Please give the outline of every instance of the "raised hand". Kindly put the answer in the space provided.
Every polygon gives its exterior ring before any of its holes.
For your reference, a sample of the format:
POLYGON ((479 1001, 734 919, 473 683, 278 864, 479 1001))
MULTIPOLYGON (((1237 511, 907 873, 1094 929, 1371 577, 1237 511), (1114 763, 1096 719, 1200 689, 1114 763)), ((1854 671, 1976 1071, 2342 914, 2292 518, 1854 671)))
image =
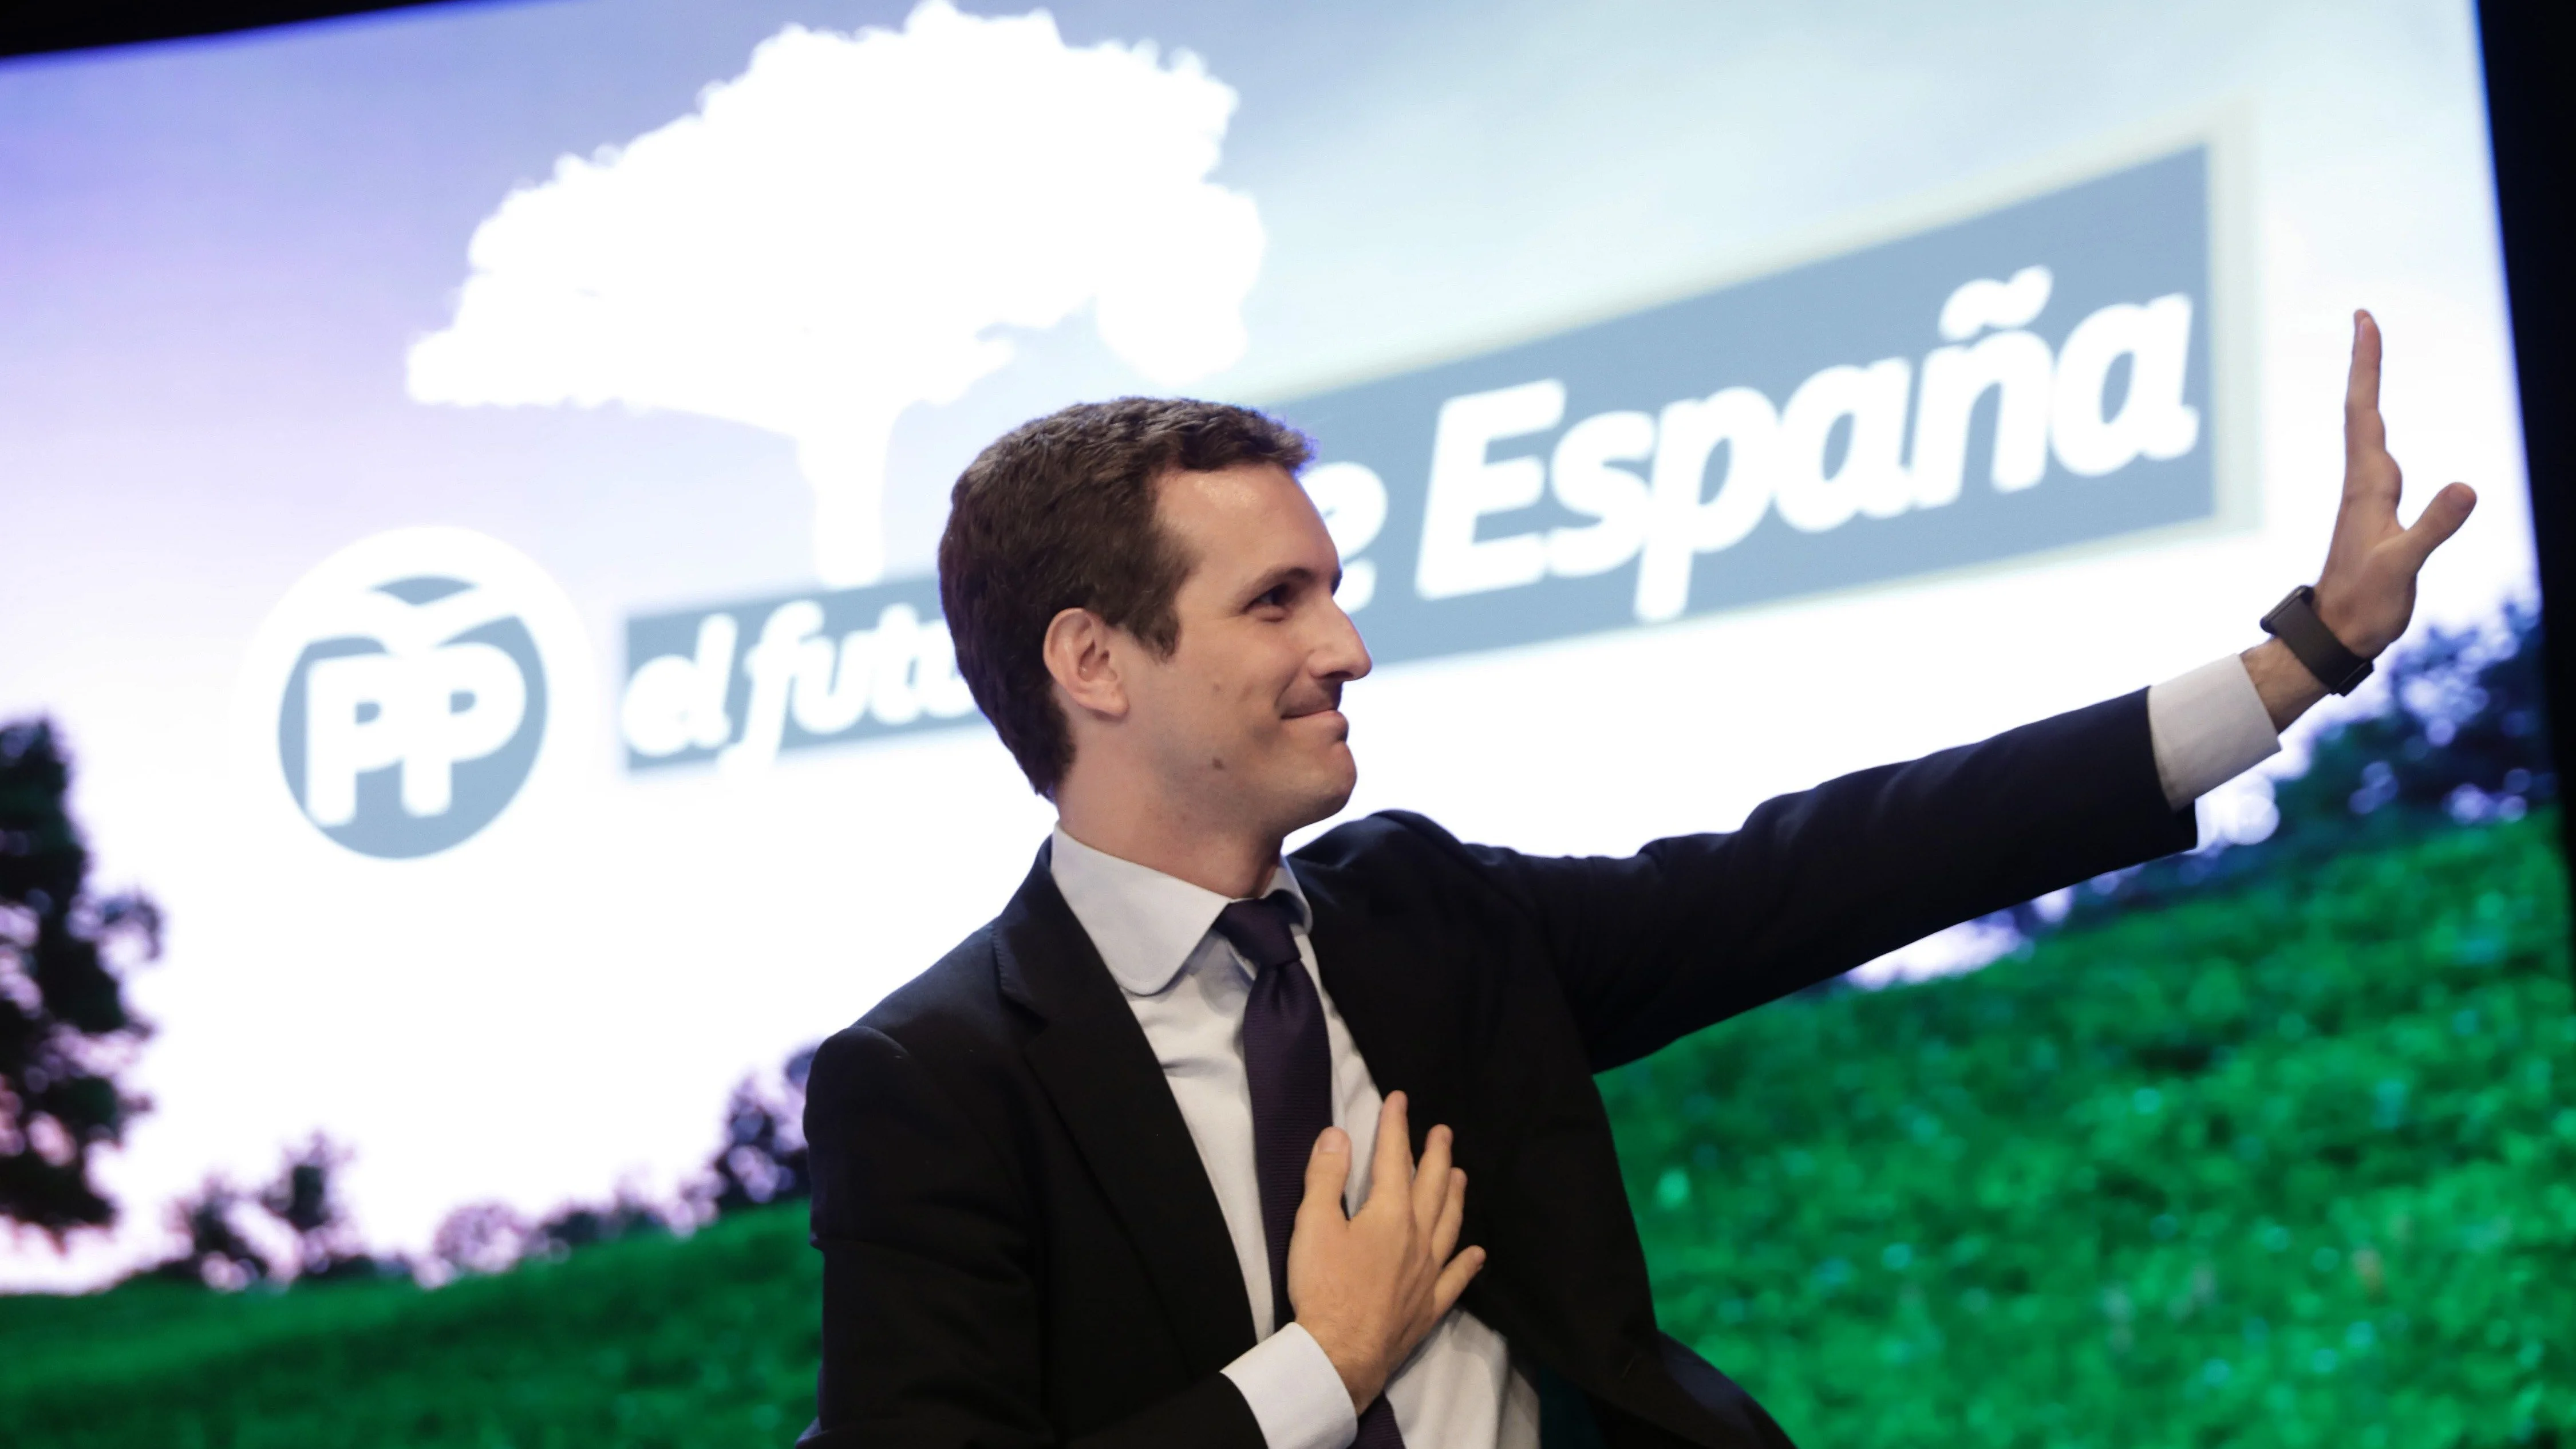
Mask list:
POLYGON ((1386 1097, 1378 1125, 1369 1195, 1356 1214, 1345 1215, 1342 1198, 1351 1168, 1351 1138, 1337 1127, 1324 1130, 1314 1147, 1288 1256, 1288 1288, 1296 1316, 1338 1370, 1358 1412, 1379 1398, 1389 1377, 1448 1311, 1486 1261, 1481 1246, 1457 1251, 1467 1176, 1451 1164, 1451 1132, 1445 1125, 1430 1128, 1418 1169, 1412 1158, 1403 1092, 1386 1097))
POLYGON ((2387 450, 2385 427, 2378 406, 2383 341, 2373 317, 2358 311, 2345 406, 2346 470, 2341 504, 2323 571, 2316 586, 2318 616, 2353 653, 2374 658, 2403 633, 2413 613, 2417 574, 2434 550, 2463 526, 2477 501, 2472 488, 2454 481, 2435 494, 2412 526, 2400 526, 2397 515, 2402 483, 2400 467, 2387 450))
MULTIPOLYGON (((2456 481, 2438 491, 2411 526, 2401 525, 2396 517, 2402 489, 2401 469, 2387 450, 2385 428, 2378 406, 2383 342, 2374 319, 2365 310, 2357 314, 2345 405, 2346 466, 2342 497, 2323 570, 2315 586, 2317 616, 2352 653, 2373 659, 2404 633, 2413 612, 2418 574, 2429 556, 2464 524, 2477 501, 2473 489, 2456 481)), ((2324 689, 2276 639, 2245 653, 2247 668, 2276 726, 2285 726, 2323 696, 2324 689)))

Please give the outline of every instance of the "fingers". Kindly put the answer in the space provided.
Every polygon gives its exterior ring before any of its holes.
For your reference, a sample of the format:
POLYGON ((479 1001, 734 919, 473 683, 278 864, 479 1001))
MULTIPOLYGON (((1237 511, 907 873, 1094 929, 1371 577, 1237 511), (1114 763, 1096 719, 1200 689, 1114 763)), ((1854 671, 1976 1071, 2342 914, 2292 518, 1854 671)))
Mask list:
POLYGON ((2420 569, 2431 553, 2458 531, 2473 511, 2476 501, 2474 490, 2464 483, 2454 482, 2441 489, 2427 505, 2415 523, 2404 530, 2403 545, 2414 569, 2420 569))
POLYGON ((1398 1090, 1388 1094, 1382 1104, 1373 1156, 1370 1202, 1374 1203, 1384 1194, 1398 1194, 1397 1201, 1409 1203, 1413 1169, 1405 1094, 1398 1090))
POLYGON ((1435 1320, 1449 1311, 1486 1262, 1486 1250, 1480 1246, 1471 1246, 1449 1261, 1435 1284, 1432 1316, 1435 1320))
POLYGON ((1436 1125, 1427 1132, 1423 1154, 1412 1178, 1412 1204, 1416 1223, 1427 1233, 1438 1217, 1451 1173, 1452 1133, 1445 1125, 1436 1125))
POLYGON ((1305 1195, 1297 1213, 1301 1226, 1308 1217, 1320 1214, 1330 1214, 1328 1221, 1338 1221, 1343 1217, 1342 1202, 1352 1163, 1349 1136, 1339 1127, 1327 1127, 1319 1136, 1310 1156, 1306 1171, 1305 1195))
POLYGON ((1454 1251, 1463 1220, 1463 1201, 1467 1180, 1464 1170, 1450 1168, 1444 1176, 1437 1214, 1430 1224, 1431 1254, 1433 1261, 1445 1263, 1454 1251))
POLYGON ((2393 512, 2397 480, 2395 465, 2387 456, 2385 426, 2379 407, 2382 346, 2375 320, 2365 311, 2356 313, 2356 328, 2347 387, 2345 428, 2347 453, 2346 494, 2360 491, 2385 495, 2393 512))
POLYGON ((2355 330, 2348 376, 2346 404, 2348 417, 2366 413, 2375 414, 2378 406, 2382 353, 2382 340, 2374 318, 2365 310, 2355 312, 2355 330))

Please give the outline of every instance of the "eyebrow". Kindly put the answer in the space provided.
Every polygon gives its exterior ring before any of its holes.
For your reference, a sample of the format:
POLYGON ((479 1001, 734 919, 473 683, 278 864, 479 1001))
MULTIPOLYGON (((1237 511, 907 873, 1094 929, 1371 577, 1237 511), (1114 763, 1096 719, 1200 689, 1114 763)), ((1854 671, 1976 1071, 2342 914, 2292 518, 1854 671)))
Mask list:
MULTIPOLYGON (((1261 576, 1243 597, 1247 603, 1291 582, 1319 582, 1319 576, 1312 570, 1302 565, 1287 565, 1261 576)), ((1330 588, 1338 588, 1342 570, 1337 565, 1330 588)))

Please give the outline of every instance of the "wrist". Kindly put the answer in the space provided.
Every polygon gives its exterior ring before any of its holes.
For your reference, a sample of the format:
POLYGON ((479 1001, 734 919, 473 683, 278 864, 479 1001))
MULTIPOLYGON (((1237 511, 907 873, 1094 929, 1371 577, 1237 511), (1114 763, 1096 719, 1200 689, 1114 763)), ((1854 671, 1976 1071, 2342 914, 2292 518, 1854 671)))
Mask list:
POLYGON ((1384 1366, 1355 1355, 1338 1354, 1328 1345, 1326 1355, 1332 1362, 1350 1398, 1354 1412, 1363 1412, 1383 1393, 1387 1376, 1384 1366))
POLYGON ((2370 676, 2374 668, 2368 657, 2352 649, 2325 621, 2314 586, 2298 585, 2275 606, 2259 623, 2329 693, 2348 694, 2370 676))
POLYGON ((2322 699, 2327 691, 2279 638, 2274 638, 2247 650, 2239 656, 2276 733, 2282 731, 2322 699))
POLYGON ((2318 619, 2346 649, 2363 660, 2374 660, 2393 640, 2377 636, 2377 631, 2367 625, 2363 612, 2353 602, 2345 590, 2328 582, 2319 582, 2314 591, 2314 608, 2318 619))
POLYGON ((1348 1449, 1359 1417, 1329 1356, 1301 1324, 1291 1323, 1238 1356, 1222 1370, 1243 1396, 1261 1430, 1261 1442, 1271 1449, 1348 1449))
POLYGON ((1373 1356, 1355 1348, 1329 1323, 1318 1324, 1299 1319, 1341 1379, 1356 1411, 1362 1411, 1382 1393, 1387 1375, 1386 1367, 1373 1356))

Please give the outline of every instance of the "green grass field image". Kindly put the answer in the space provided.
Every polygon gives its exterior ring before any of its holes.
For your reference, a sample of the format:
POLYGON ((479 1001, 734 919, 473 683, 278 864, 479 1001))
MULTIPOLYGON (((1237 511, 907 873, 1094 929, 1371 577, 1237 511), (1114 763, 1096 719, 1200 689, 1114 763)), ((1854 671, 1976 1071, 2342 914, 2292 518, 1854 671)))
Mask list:
MULTIPOLYGON (((1604 1078, 1666 1328, 1745 1382, 1803 1446, 2576 1446, 2576 1011, 2571 1011, 2566 888, 2552 811, 2509 823, 2446 829, 2040 939, 2027 953, 1966 977, 1778 1002, 1604 1078)), ((84 1298, 0 1297, 0 1442, 16 1449, 231 1446, 784 1446, 810 1417, 819 1276, 798 1203, 730 1215, 692 1238, 636 1237, 431 1291, 397 1280, 219 1293, 151 1280, 84 1298)))

